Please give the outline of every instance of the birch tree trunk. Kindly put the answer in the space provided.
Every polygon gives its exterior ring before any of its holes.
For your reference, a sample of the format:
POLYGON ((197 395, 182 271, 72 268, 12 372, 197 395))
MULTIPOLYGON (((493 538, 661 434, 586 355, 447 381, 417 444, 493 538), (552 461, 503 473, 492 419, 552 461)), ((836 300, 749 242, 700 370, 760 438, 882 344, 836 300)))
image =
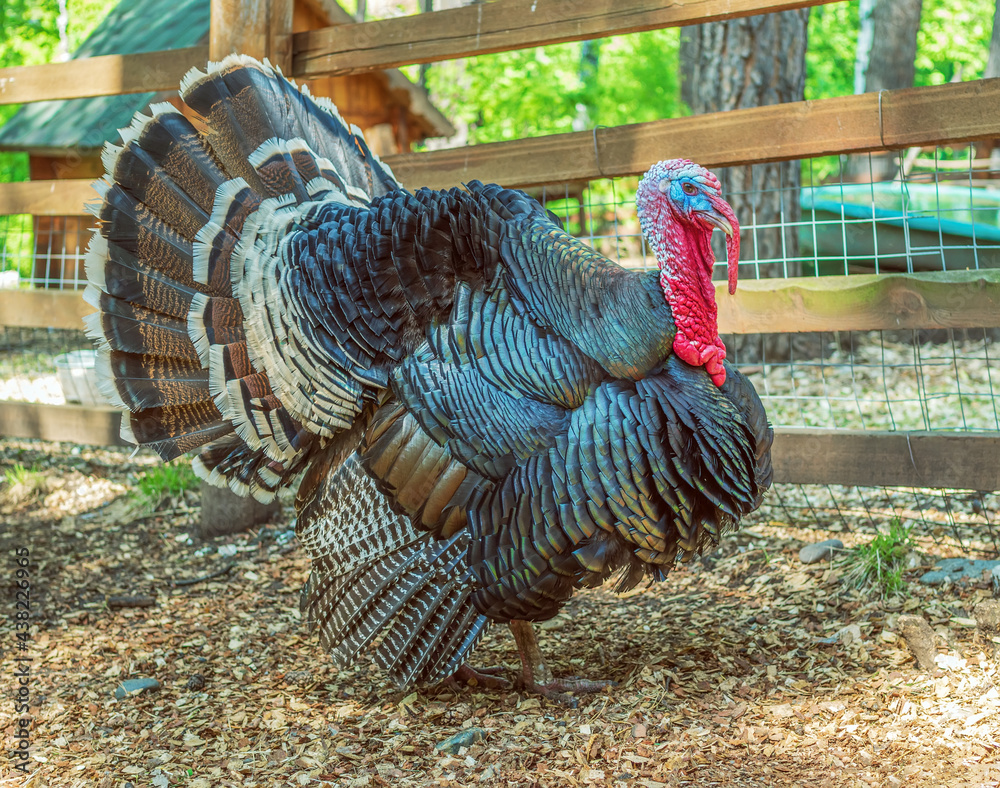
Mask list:
MULTIPOLYGON (((694 26, 682 29, 680 55, 682 100, 697 114, 803 100, 804 94, 808 8, 694 26)), ((794 161, 717 169, 724 193, 744 228, 741 234, 741 258, 762 261, 758 268, 741 267, 741 276, 777 277, 801 275, 796 228, 788 225, 799 220, 800 162, 794 161)), ((765 334, 724 338, 730 358, 741 362, 789 358, 792 346, 791 335, 765 334)), ((717 259, 723 259, 724 247, 716 250, 717 259)))
MULTIPOLYGON (((803 9, 692 26, 682 31, 680 55, 682 100, 697 114, 796 101, 804 99, 805 67, 808 9, 803 9)), ((798 247, 795 228, 782 229, 781 224, 798 221, 799 214, 800 165, 797 161, 765 164, 721 169, 717 171, 727 198, 743 225, 777 225, 772 228, 741 233, 741 245, 748 255, 765 262, 760 267, 760 277, 793 276, 801 274, 798 264, 786 260, 797 257, 798 247)))

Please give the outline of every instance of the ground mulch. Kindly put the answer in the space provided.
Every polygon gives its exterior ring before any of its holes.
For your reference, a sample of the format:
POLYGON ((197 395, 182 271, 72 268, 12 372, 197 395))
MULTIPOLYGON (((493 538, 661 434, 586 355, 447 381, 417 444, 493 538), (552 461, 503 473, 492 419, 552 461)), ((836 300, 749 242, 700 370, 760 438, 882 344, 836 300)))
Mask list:
MULTIPOLYGON (((250 533, 196 543, 197 492, 162 502, 160 513, 137 509, 129 487, 153 460, 123 452, 34 442, 0 442, 0 472, 19 462, 39 472, 25 489, 0 488, 0 584, 0 698, 0 785, 119 788, 191 786, 601 786, 999 786, 1000 775, 1000 646, 976 627, 972 609, 993 595, 988 580, 929 589, 916 580, 939 556, 963 554, 957 547, 920 541, 905 595, 888 598, 847 587, 839 564, 801 565, 796 554, 804 543, 837 536, 849 545, 869 538, 861 533, 836 533, 767 513, 712 555, 676 569, 665 583, 619 596, 603 589, 579 593, 559 617, 541 627, 540 642, 556 674, 613 679, 618 685, 571 708, 525 693, 443 685, 403 693, 386 684, 373 666, 338 671, 299 617, 298 593, 308 573, 308 558, 292 537, 290 516, 250 533), (21 776, 6 755, 12 737, 14 566, 9 557, 18 546, 30 548, 32 595, 31 670, 32 774, 21 776), (919 670, 895 624, 902 613, 922 615, 936 632, 937 669, 919 670), (162 688, 117 700, 113 695, 121 680, 154 677, 162 688), (467 728, 469 746, 444 752, 435 746, 467 728), (153 597, 149 607, 120 607, 120 597, 153 597)), ((476 665, 517 665, 512 637, 498 625, 475 655, 476 665)))

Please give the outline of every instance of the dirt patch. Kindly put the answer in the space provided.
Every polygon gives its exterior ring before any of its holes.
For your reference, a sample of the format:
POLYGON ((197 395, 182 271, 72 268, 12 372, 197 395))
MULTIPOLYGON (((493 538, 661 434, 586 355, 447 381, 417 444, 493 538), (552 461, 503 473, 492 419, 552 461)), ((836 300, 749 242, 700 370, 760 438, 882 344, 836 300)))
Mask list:
MULTIPOLYGON (((931 589, 915 581, 937 555, 960 554, 957 548, 927 543, 924 564, 908 572, 908 595, 887 600, 847 589, 836 566, 799 564, 797 549, 835 534, 808 522, 758 521, 711 556, 677 569, 665 583, 620 597, 603 590, 580 593, 560 616, 541 629, 541 644, 556 674, 615 679, 619 686, 567 708, 524 694, 442 686, 404 693, 385 685, 374 667, 338 671, 298 617, 298 592, 308 572, 308 559, 289 534, 289 517, 248 534, 195 544, 196 499, 173 500, 167 514, 136 519, 126 496, 131 482, 152 461, 117 451, 9 441, 0 444, 0 471, 18 462, 43 474, 39 487, 0 505, 3 605, 0 621, 1 731, 8 751, 16 728, 9 700, 15 663, 13 550, 28 547, 32 588, 30 777, 22 777, 5 751, 0 764, 0 785, 126 787, 520 785, 557 786, 995 786, 1000 784, 1000 647, 976 629, 973 609, 992 595, 988 581, 931 589), (919 671, 895 624, 903 614, 923 616, 935 631, 936 670, 919 671), (481 728, 482 739, 449 755, 434 746, 466 728, 481 728), (155 678, 162 688, 115 700, 120 681, 155 678), (153 607, 109 607, 108 597, 153 596, 153 607)), ((477 665, 516 665, 517 658, 507 628, 497 626, 474 656, 477 665)), ((848 545, 864 536, 836 532, 848 545)))

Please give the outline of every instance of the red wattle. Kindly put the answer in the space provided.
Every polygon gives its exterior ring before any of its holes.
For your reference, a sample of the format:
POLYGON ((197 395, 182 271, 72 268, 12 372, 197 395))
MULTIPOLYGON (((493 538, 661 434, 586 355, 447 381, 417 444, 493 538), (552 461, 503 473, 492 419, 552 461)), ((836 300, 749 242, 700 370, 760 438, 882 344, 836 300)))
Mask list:
POLYGON ((714 196, 710 198, 716 211, 727 219, 732 228, 732 233, 726 238, 727 252, 728 284, 729 295, 735 294, 737 287, 740 244, 740 225, 730 204, 720 197, 714 196))
POLYGON ((673 346, 674 353, 683 361, 693 366, 703 366, 715 385, 722 386, 726 379, 726 371, 722 361, 726 358, 726 350, 721 340, 716 336, 714 344, 702 345, 691 341, 689 337, 679 330, 674 339, 673 346))

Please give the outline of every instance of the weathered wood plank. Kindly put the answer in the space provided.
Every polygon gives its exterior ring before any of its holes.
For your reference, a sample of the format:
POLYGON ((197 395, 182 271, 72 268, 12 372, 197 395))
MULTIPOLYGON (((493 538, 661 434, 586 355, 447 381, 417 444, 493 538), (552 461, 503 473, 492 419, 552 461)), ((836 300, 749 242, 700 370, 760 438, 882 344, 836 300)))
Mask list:
MULTIPOLYGON (((719 330, 721 334, 780 333, 949 328, 1000 327, 1000 270, 912 274, 862 275, 742 281, 736 294, 730 297, 724 284, 718 284, 716 296, 719 309, 719 330)), ((81 291, 36 290, 0 290, 0 326, 72 329, 82 328, 82 317, 95 310, 81 298, 81 291)))
POLYGON ((205 46, 192 47, 136 54, 100 56, 58 63, 0 69, 0 105, 49 100, 161 91, 176 91, 182 77, 191 67, 204 65, 208 58, 209 47, 205 46))
POLYGON ((77 330, 83 330, 83 317, 95 311, 93 307, 85 302, 82 297, 82 290, 0 290, 0 326, 26 328, 47 328, 77 330))
POLYGON ((95 311, 93 307, 85 302, 82 297, 82 290, 8 290, 0 289, 0 326, 9 327, 70 329, 83 330, 83 316, 95 311))
POLYGON ((580 40, 821 5, 834 0, 674 0, 668 4, 658 0, 548 0, 496 0, 469 6, 425 14, 322 29, 295 34, 293 76, 307 78, 355 73, 379 68, 436 61, 539 46, 552 43, 580 40))
POLYGON ((86 213, 84 205, 89 201, 96 201, 97 194, 92 187, 92 181, 87 179, 36 181, 0 184, 0 216, 18 214, 47 215, 82 215, 86 213))
POLYGON ((869 486, 904 486, 991 491, 1000 489, 1000 433, 936 432, 896 432, 793 428, 775 429, 772 457, 775 482, 803 484, 831 484, 869 486))
POLYGON ((120 437, 121 411, 116 409, 74 405, 54 405, 5 401, 0 403, 0 436, 62 441, 88 445, 102 445, 123 446, 128 445, 120 437))
POLYGON ((947 328, 1000 327, 1000 270, 910 274, 833 276, 741 281, 735 295, 729 296, 725 283, 716 286, 716 298, 719 309, 719 332, 740 334, 947 328))
POLYGON ((285 73, 290 73, 292 61, 292 0, 211 0, 209 56, 212 61, 219 61, 230 54, 236 53, 248 55, 260 59, 267 58, 285 73))
MULTIPOLYGON (((400 182, 412 187, 446 188, 476 179, 516 187, 642 174, 650 165, 665 158, 688 157, 710 168, 917 145, 944 144, 1000 136, 1000 79, 885 92, 880 133, 877 95, 872 94, 777 105, 644 123, 586 132, 559 134, 528 139, 385 157, 400 182), (918 113, 917 132, 902 125, 918 113)), ((22 184, 0 184, 0 214, 30 212, 30 199, 19 197, 22 184)), ((61 197, 53 192, 47 204, 53 213, 80 213, 80 190, 61 197)), ((59 181, 60 185, 82 183, 78 181, 59 181)))
POLYGON ((473 179, 521 187, 530 185, 641 174, 659 160, 685 156, 709 168, 897 148, 918 145, 950 144, 1000 135, 1000 78, 979 81, 883 92, 881 112, 877 93, 736 110, 601 129, 428 152, 384 157, 402 184, 447 188, 473 179))

